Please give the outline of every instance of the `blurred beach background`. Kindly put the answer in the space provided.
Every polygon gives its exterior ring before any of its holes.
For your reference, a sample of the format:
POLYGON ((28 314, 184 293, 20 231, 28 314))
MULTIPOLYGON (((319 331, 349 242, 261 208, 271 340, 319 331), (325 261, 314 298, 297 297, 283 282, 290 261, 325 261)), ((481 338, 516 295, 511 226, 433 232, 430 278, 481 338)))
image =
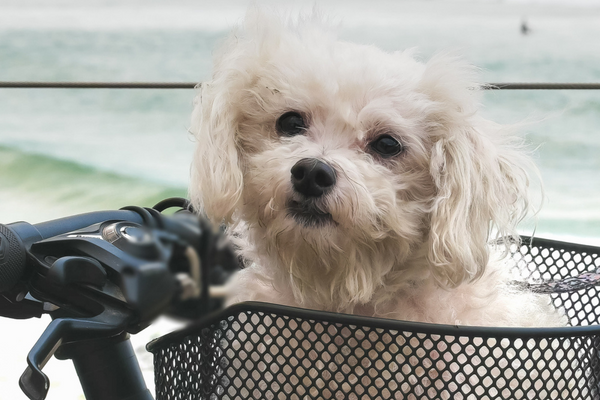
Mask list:
MULTIPOLYGON (((0 89, 0 221, 6 223, 23 220, 33 223, 82 212, 136 205, 150 206, 165 197, 186 195, 193 141, 187 130, 195 90, 105 89, 0 89)), ((144 81, 201 82, 211 76, 211 55, 230 28, 240 21, 251 1, 174 0, 170 1, 62 0, 0 0, 0 81, 144 81)), ((600 82, 600 0, 529 1, 525 0, 424 0, 420 1, 384 0, 332 0, 315 2, 340 22, 340 37, 392 51, 416 47, 418 57, 424 60, 441 51, 455 50, 481 69, 483 82, 600 82), (526 36, 520 32, 524 20, 530 31, 526 36)), ((525 122, 521 131, 535 150, 547 199, 537 219, 523 225, 523 233, 552 238, 600 245, 600 91, 504 91, 487 91, 482 98, 483 114, 506 125, 525 122)), ((18 386, 18 378, 26 366, 25 356, 50 320, 11 321, 0 317, 0 400, 25 399, 18 386)), ((48 399, 82 399, 81 389, 69 362, 52 359, 45 369, 52 382, 48 399)), ((148 383, 152 387, 151 357, 142 350, 148 340, 176 327, 174 322, 162 320, 133 339, 148 383)), ((284 0, 275 2, 280 9, 309 9, 315 1, 284 0)))

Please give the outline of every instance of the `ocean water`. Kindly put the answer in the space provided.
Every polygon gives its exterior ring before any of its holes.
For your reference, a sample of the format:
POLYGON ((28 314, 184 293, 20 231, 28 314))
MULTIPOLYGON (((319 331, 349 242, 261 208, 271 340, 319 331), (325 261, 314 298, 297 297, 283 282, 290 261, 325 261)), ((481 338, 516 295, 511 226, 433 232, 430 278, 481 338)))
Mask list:
MULTIPOLYGON (((151 205, 164 197, 186 195, 193 141, 187 131, 195 90, 21 89, 0 89, 0 221, 7 223, 19 220, 38 222, 80 212, 134 205, 151 205)), ((58 0, 51 5, 41 0, 0 0, 0 81, 200 81, 210 78, 212 52, 233 25, 240 21, 250 1, 211 2, 203 0, 152 1, 58 0)), ((375 45, 391 51, 416 47, 418 56, 424 60, 441 51, 454 50, 479 68, 485 82, 600 82, 600 1, 508 1, 429 0, 425 1, 339 0, 316 2, 340 22, 340 38, 375 45), (526 36, 520 35, 519 26, 525 18, 532 32, 526 36)), ((523 232, 581 242, 600 244, 600 91, 487 91, 482 98, 482 112, 491 119, 508 124, 521 124, 521 131, 535 150, 547 199, 537 218, 523 225, 523 232)), ((25 399, 16 383, 25 365, 25 356, 48 320, 16 321, 0 319, 0 343, 10 343, 10 350, 0 347, 0 399, 25 399)), ((52 383, 48 399, 77 399, 83 397, 68 362, 51 361, 47 367, 52 383)), ((165 322, 142 333, 135 343, 141 354, 144 342, 174 326, 165 322)), ((277 1, 283 9, 309 8, 314 1, 277 1)), ((143 368, 151 387, 151 367, 148 355, 143 355, 143 368)))

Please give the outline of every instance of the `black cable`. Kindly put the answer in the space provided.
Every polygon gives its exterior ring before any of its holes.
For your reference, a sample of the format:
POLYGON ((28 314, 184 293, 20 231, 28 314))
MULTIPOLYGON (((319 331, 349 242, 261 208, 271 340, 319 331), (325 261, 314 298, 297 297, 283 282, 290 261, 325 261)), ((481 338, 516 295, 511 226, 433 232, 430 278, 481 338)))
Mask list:
POLYGON ((192 211, 190 201, 184 198, 178 197, 171 197, 173 198, 168 198, 161 201, 152 207, 154 209, 160 212, 162 212, 167 209, 171 208, 176 207, 186 210, 192 211))
POLYGON ((151 214, 155 223, 154 227, 160 229, 164 229, 164 224, 162 220, 162 216, 159 211, 156 210, 152 208, 149 208, 145 207, 144 209, 151 214))
POLYGON ((137 213, 142 217, 144 224, 145 225, 149 226, 151 228, 156 228, 156 223, 155 219, 151 213, 149 211, 142 207, 136 206, 127 206, 120 209, 123 210, 128 210, 133 211, 137 213))

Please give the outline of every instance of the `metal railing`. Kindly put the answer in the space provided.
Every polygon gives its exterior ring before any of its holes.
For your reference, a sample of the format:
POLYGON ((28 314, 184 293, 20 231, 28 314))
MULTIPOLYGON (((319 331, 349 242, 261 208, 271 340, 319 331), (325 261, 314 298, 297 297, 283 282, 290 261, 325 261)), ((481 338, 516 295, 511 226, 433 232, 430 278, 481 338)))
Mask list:
MULTIPOLYGON (((193 89, 200 83, 192 82, 41 82, 19 81, 0 81, 0 88, 61 88, 100 89, 193 89)), ((600 90, 600 83, 486 83, 484 88, 490 90, 600 90)))

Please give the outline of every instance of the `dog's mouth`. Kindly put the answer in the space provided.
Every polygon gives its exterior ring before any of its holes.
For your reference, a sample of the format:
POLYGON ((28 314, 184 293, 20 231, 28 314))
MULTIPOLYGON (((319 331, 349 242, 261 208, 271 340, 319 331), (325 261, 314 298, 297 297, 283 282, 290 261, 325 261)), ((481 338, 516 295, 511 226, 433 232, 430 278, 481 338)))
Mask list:
POLYGON ((338 225, 333 219, 331 214, 322 210, 313 203, 315 202, 290 200, 288 203, 288 215, 293 218, 297 223, 309 228, 316 228, 331 224, 338 225))

